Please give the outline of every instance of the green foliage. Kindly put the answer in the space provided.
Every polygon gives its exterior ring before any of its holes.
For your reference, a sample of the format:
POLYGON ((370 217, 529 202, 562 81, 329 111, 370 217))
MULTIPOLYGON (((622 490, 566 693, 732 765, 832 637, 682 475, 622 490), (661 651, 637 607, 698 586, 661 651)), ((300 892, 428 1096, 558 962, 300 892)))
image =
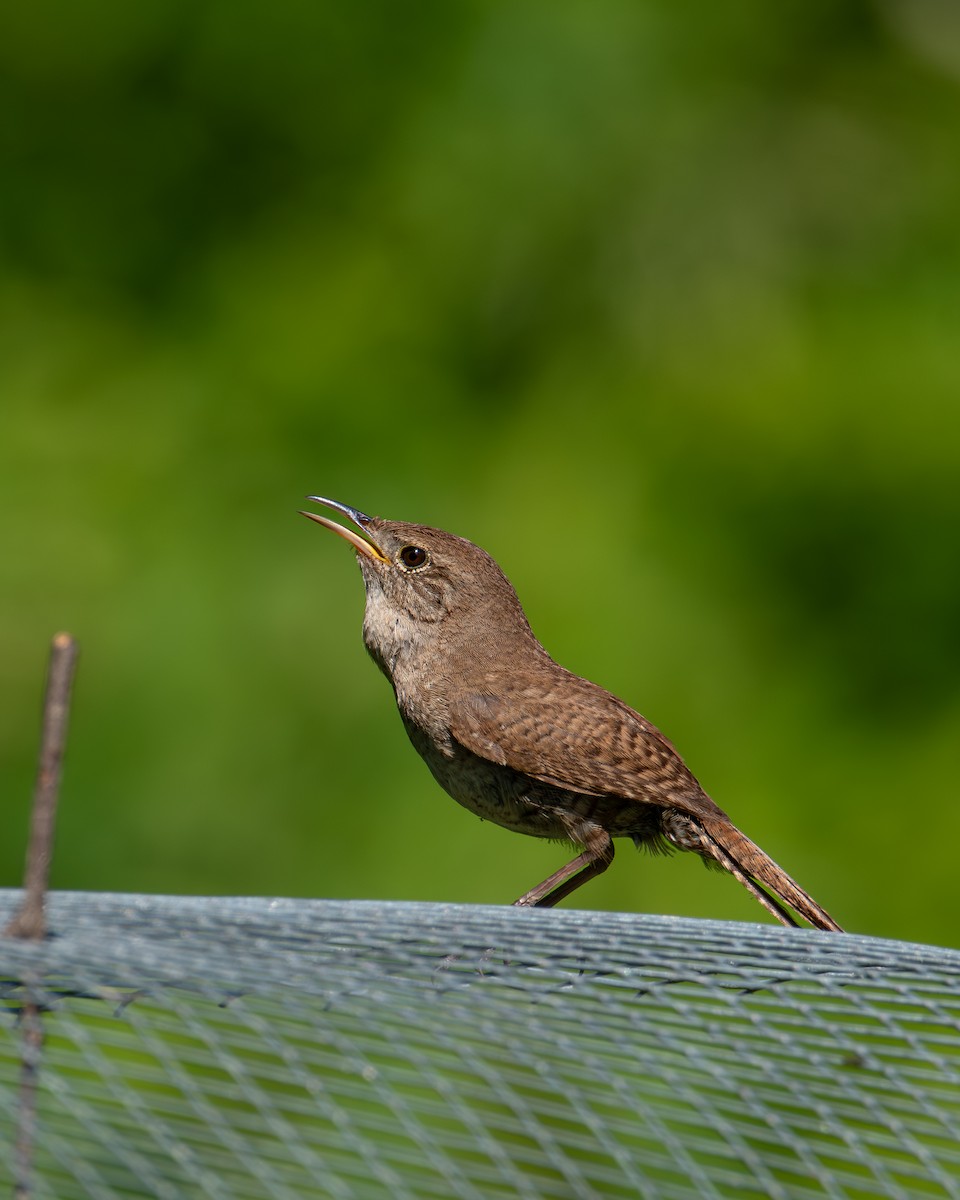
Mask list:
MULTIPOLYGON (((440 793, 410 748, 360 641, 361 585, 347 550, 294 515, 305 492, 333 495, 370 511, 446 526, 485 545, 514 579, 536 630, 560 661, 610 687, 668 731, 719 804, 844 923, 856 930, 957 945, 952 916, 958 823, 960 358, 957 354, 960 30, 950 8, 902 0, 675 6, 664 1, 387 6, 103 3, 81 8, 57 2, 7 11, 0 30, 0 261, 0 767, 7 814, 1 880, 18 880, 46 642, 62 626, 83 643, 54 877, 57 887, 508 901, 558 866, 565 851, 479 824, 440 793)), ((749 897, 688 859, 641 861, 625 846, 612 870, 577 898, 581 905, 761 919, 749 897)))

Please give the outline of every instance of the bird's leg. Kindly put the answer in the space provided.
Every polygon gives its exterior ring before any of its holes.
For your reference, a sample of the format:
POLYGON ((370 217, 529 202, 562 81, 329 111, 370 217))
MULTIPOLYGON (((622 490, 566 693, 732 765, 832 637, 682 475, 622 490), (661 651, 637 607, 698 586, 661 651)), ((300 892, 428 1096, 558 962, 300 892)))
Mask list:
POLYGON ((514 906, 538 907, 552 907, 585 883, 604 872, 613 860, 614 848, 612 839, 603 831, 598 831, 592 842, 583 852, 514 902, 514 906))

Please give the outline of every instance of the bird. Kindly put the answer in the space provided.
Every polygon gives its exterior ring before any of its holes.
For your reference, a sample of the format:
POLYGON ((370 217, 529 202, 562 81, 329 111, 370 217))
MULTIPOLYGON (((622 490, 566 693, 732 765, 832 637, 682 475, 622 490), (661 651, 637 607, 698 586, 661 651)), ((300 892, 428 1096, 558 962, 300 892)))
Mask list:
POLYGON ((817 929, 842 932, 835 919, 736 826, 704 790, 665 734, 610 691, 560 666, 535 637, 516 592, 497 562, 475 543, 437 528, 372 516, 329 497, 309 496, 307 500, 347 517, 354 529, 307 509, 300 513, 341 537, 354 548, 366 590, 362 637, 367 650, 392 686, 404 729, 438 783, 454 800, 478 816, 518 833, 572 844, 576 857, 513 902, 520 907, 551 907, 608 868, 614 859, 614 839, 625 838, 654 853, 693 852, 708 865, 727 870, 783 926, 798 927, 797 915, 817 929))

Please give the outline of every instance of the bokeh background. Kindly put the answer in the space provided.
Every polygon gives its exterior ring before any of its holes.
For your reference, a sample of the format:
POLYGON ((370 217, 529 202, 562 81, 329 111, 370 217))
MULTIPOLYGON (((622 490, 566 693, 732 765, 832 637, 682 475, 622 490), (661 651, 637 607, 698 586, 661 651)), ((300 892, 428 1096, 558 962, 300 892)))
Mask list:
MULTIPOLYGON (((675 5, 665 0, 255 4, 103 1, 6 6, 0 19, 0 753, 3 798, 2 883, 20 880, 48 638, 65 627, 82 642, 54 878, 57 888, 507 902, 560 865, 567 850, 483 825, 440 792, 405 740, 388 688, 361 648, 361 578, 346 546, 296 515, 305 493, 328 494, 378 514, 441 525, 485 545, 513 578, 537 633, 560 662, 621 694, 669 733, 717 802, 852 930, 957 946, 958 734, 960 727, 960 9, 934 0, 811 0, 675 5)), ((685 856, 645 860, 625 843, 612 870, 575 897, 580 906, 766 921, 740 887, 685 856)))

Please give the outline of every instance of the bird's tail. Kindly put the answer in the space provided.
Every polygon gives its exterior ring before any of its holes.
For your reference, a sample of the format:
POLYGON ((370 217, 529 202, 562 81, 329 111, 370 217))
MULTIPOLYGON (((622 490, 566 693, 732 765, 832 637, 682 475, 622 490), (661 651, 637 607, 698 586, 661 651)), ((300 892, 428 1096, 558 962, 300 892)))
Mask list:
POLYGON ((701 853, 711 858, 728 871, 773 915, 785 925, 795 927, 799 924, 783 905, 793 910, 817 929, 842 932, 841 928, 828 913, 763 851, 728 821, 706 816, 697 820, 702 832, 701 853))

